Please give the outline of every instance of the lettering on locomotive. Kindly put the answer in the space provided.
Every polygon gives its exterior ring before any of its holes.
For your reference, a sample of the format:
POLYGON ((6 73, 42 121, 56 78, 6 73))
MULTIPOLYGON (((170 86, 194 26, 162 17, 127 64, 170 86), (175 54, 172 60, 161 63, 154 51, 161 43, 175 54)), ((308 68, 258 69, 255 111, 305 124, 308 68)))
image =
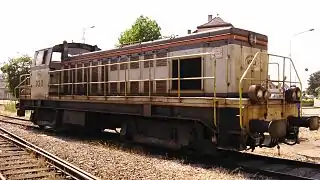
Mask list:
POLYGON ((36 80, 36 87, 43 87, 43 80, 36 80))

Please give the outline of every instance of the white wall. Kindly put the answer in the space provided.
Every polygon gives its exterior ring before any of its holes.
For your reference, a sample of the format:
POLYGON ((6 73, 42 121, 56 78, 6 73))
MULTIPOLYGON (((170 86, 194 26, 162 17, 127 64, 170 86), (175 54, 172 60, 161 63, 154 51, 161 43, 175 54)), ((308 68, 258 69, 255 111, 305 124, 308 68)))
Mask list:
POLYGON ((320 99, 316 99, 315 97, 314 102, 314 107, 320 107, 320 99))

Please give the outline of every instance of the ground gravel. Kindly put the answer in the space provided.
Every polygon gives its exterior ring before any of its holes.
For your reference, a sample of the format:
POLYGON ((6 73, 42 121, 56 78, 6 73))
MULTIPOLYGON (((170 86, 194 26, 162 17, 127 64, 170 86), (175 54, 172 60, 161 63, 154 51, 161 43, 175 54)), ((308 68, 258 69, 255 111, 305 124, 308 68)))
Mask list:
POLYGON ((300 128, 299 135, 299 139, 300 143, 292 146, 283 144, 280 145, 280 155, 278 154, 278 150, 275 146, 275 148, 258 148, 253 152, 249 152, 251 153, 263 155, 267 156, 283 158, 296 160, 315 163, 319 163, 320 164, 320 130, 316 131, 311 131, 307 128, 300 128))
MULTIPOLYGON (((143 152, 131 151, 120 149, 115 144, 101 143, 97 143, 97 141, 87 141, 69 138, 65 138, 47 135, 41 133, 28 130, 21 126, 0 123, 0 126, 6 128, 33 143, 66 160, 95 175, 104 179, 248 179, 248 175, 237 173, 231 174, 224 169, 214 168, 209 169, 201 167, 201 165, 192 165, 184 164, 182 160, 167 160, 163 157, 159 158, 149 156, 143 152)), ((320 163, 320 131, 310 131, 306 128, 300 128, 300 144, 290 146, 281 144, 280 155, 279 157, 277 148, 258 148, 253 152, 247 152, 251 153, 275 157, 311 162, 316 163, 320 163)), ((264 177, 257 176, 257 179, 264 179, 264 177)), ((29 124, 29 122, 18 122, 29 124)))
POLYGON ((248 176, 238 173, 229 174, 226 170, 218 168, 204 168, 199 165, 184 164, 182 160, 169 160, 162 158, 153 157, 143 153, 134 151, 122 150, 111 144, 102 143, 52 136, 35 131, 28 130, 24 127, 0 122, 0 126, 12 132, 42 148, 79 167, 103 179, 180 179, 219 179, 223 180, 242 179, 248 179, 248 176))

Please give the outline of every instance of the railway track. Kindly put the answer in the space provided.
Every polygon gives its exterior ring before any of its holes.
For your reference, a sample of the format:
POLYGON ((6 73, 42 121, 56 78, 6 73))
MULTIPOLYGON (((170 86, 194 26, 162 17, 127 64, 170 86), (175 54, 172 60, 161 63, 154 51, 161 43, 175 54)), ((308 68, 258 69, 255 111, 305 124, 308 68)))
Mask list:
POLYGON ((18 120, 24 122, 31 122, 31 121, 25 118, 22 118, 8 115, 2 114, 0 112, 0 116, 13 119, 18 120))
POLYGON ((11 179, 61 179, 94 180, 98 179, 98 178, 61 159, 28 142, 17 136, 9 132, 2 128, 0 128, 0 180, 11 179))
MULTIPOLYGON (((178 156, 182 156, 185 161, 187 157, 189 163, 201 163, 209 167, 217 165, 224 167, 233 171, 237 170, 249 173, 254 174, 262 175, 279 179, 290 179, 313 180, 320 179, 320 164, 317 164, 299 161, 279 158, 263 156, 249 153, 242 153, 226 151, 222 150, 220 155, 216 157, 208 157, 204 158, 194 157, 182 153, 173 153, 174 159, 178 156)), ((162 154, 162 150, 154 150, 148 146, 145 151, 152 151, 152 154, 162 154)), ((4 117, 20 120, 20 118, 6 116, 4 117)), ((114 137, 111 139, 115 140, 116 138, 114 137)), ((132 148, 129 145, 128 148, 132 148)))
POLYGON ((34 125, 28 124, 27 124, 15 122, 10 121, 6 120, 1 120, 0 118, 0 122, 2 122, 10 124, 23 126, 33 128, 37 128, 39 127, 34 125))
POLYGON ((246 153, 236 153, 235 158, 230 160, 231 164, 236 158, 236 163, 237 167, 246 172, 253 173, 277 178, 281 179, 302 180, 320 180, 320 164, 311 163, 294 160, 285 159, 273 157, 270 157, 258 155, 246 153))

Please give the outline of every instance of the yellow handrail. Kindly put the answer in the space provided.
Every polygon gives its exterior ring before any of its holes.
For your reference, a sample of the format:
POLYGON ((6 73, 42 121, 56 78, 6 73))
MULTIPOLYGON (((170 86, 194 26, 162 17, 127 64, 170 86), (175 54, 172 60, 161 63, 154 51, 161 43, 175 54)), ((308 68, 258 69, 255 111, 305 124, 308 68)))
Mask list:
POLYGON ((247 75, 248 71, 254 63, 257 57, 260 53, 264 53, 262 52, 257 52, 252 60, 245 71, 241 77, 239 81, 239 110, 240 122, 240 126, 241 130, 243 128, 242 115, 242 82, 245 76, 247 75))
MULTIPOLYGON (((268 64, 272 64, 277 65, 278 77, 278 81, 277 79, 278 84, 278 88, 280 88, 280 67, 279 63, 272 62, 268 64)), ((268 81, 275 82, 271 80, 270 80, 268 81)))
POLYGON ((146 59, 141 59, 133 61, 114 62, 114 63, 100 65, 96 65, 92 66, 93 65, 80 67, 74 68, 70 68, 54 70, 49 71, 49 73, 64 71, 76 70, 81 69, 93 68, 97 67, 110 66, 124 64, 134 63, 139 62, 154 61, 161 60, 165 60, 169 59, 176 60, 186 58, 185 60, 187 61, 193 57, 196 57, 208 55, 212 55, 213 54, 208 52, 206 53, 198 53, 186 55, 174 56, 169 56, 160 58, 146 59))
MULTIPOLYGON (((302 92, 302 84, 300 78, 298 74, 295 66, 291 58, 288 58, 290 61, 296 73, 296 75, 300 83, 300 86, 302 92)), ((299 106, 300 112, 300 116, 302 116, 302 106, 301 105, 299 106)))
MULTIPOLYGON (((300 78, 293 62, 291 58, 289 57, 282 56, 273 54, 270 54, 266 52, 257 52, 254 57, 250 63, 247 68, 242 75, 239 81, 239 108, 240 124, 240 128, 243 128, 242 109, 242 82, 247 74, 252 65, 253 64, 254 64, 256 60, 258 55, 260 54, 264 54, 268 56, 269 59, 269 56, 279 57, 284 59, 284 62, 286 58, 287 59, 289 59, 295 71, 296 75, 298 78, 301 89, 302 89, 302 84, 300 78)), ((302 114, 301 109, 302 109, 300 105, 300 114, 302 114)), ((284 64, 285 67, 285 62, 284 64)), ((291 83, 291 78, 290 81, 291 83)), ((271 62, 270 64, 272 64, 271 62)), ((283 81, 285 81, 284 79, 283 81)), ((283 85, 284 87, 284 84, 283 85)))
MULTIPOLYGON (((206 55, 211 55, 214 53, 210 52, 207 52, 203 53, 199 53, 183 55, 174 56, 170 56, 158 58, 148 59, 139 59, 135 61, 130 61, 118 62, 100 65, 96 65, 92 66, 92 65, 80 67, 62 69, 49 71, 49 73, 61 72, 77 70, 82 69, 87 70, 91 68, 95 68, 99 67, 103 68, 108 67, 115 65, 128 64, 139 62, 148 62, 149 60, 149 79, 146 80, 149 81, 149 97, 151 97, 151 71, 150 62, 154 63, 154 61, 161 60, 174 60, 178 61, 178 78, 171 78, 153 79, 153 81, 163 80, 167 80, 171 81, 175 79, 178 81, 178 87, 177 91, 179 99, 181 95, 180 81, 183 80, 187 80, 198 79, 196 78, 181 78, 180 75, 180 63, 179 63, 181 58, 185 58, 186 61, 192 58, 193 57, 197 57, 201 56, 202 57, 206 55)), ((140 82, 144 80, 134 80, 126 79, 123 81, 110 81, 106 82, 107 83, 116 82, 125 82, 125 84, 128 82, 140 82)), ((49 86, 63 85, 86 84, 84 83, 76 83, 70 82, 72 83, 67 83, 49 84, 49 86)), ((95 83, 99 84, 104 82, 90 82, 87 76, 87 96, 89 96, 89 91, 90 93, 88 86, 95 83)), ((208 79, 214 78, 212 77, 205 77, 208 79)), ((198 78, 201 79, 206 79, 204 78, 198 78)), ((126 91, 125 94, 127 94, 126 91)), ((118 70, 120 73, 119 69, 118 70)))
POLYGON ((20 74, 19 81, 20 83, 22 80, 21 81, 22 77, 29 76, 31 75, 29 74, 22 74, 21 76, 20 74))
POLYGON ((214 109, 214 123, 215 127, 217 127, 216 112, 216 77, 215 79, 216 75, 216 58, 214 53, 212 56, 211 54, 211 60, 213 57, 213 64, 214 62, 213 69, 214 75, 213 82, 214 90, 213 88, 214 94, 213 101, 214 105, 213 103, 214 109))
MULTIPOLYGON (((180 73, 178 72, 178 76, 177 78, 164 78, 154 79, 156 78, 151 79, 151 74, 150 63, 149 65, 149 79, 137 79, 133 80, 129 78, 129 79, 114 81, 106 81, 92 82, 87 79, 87 82, 73 82, 67 83, 59 82, 58 84, 50 83, 49 82, 49 86, 69 85, 80 84, 100 84, 104 83, 111 84, 109 83, 127 82, 125 83, 132 82, 136 82, 149 81, 149 97, 151 97, 151 90, 150 83, 151 80, 156 81, 164 80, 169 81, 177 80, 178 82, 178 87, 177 92, 179 98, 181 96, 180 81, 183 80, 191 80, 202 79, 200 80, 209 79, 214 79, 214 77, 202 77, 186 78, 182 78, 180 77, 180 73)), ((181 64, 179 62, 181 58, 186 58, 185 60, 191 59, 193 57, 197 57, 201 56, 202 57, 207 55, 211 55, 214 53, 210 52, 206 52, 204 53, 198 53, 185 55, 171 56, 149 59, 141 59, 134 61, 128 61, 112 63, 100 65, 96 65, 92 66, 93 65, 83 67, 79 67, 62 69, 49 71, 49 73, 61 72, 77 70, 82 69, 87 70, 90 68, 95 68, 99 67, 104 68, 109 67, 113 65, 117 65, 124 64, 140 62, 145 62, 149 61, 153 63, 154 61, 159 60, 166 60, 168 61, 169 59, 173 60, 178 61, 178 66, 181 64)), ((180 67, 179 66, 177 71, 180 71, 180 67)), ((87 88, 87 97, 89 92, 87 88)))
MULTIPOLYGON (((30 75, 29 77, 27 77, 17 85, 14 89, 14 96, 17 100, 16 91, 17 90, 15 89, 20 88, 21 84, 25 82, 26 80, 30 79, 30 75)), ((20 91, 19 90, 19 92, 20 92, 20 91)), ((20 93, 19 94, 20 96, 20 93)))
POLYGON ((180 102, 180 94, 181 86, 180 88, 181 84, 181 79, 180 74, 180 72, 181 74, 180 69, 181 71, 180 66, 181 68, 180 63, 180 58, 178 58, 178 97, 180 102))

